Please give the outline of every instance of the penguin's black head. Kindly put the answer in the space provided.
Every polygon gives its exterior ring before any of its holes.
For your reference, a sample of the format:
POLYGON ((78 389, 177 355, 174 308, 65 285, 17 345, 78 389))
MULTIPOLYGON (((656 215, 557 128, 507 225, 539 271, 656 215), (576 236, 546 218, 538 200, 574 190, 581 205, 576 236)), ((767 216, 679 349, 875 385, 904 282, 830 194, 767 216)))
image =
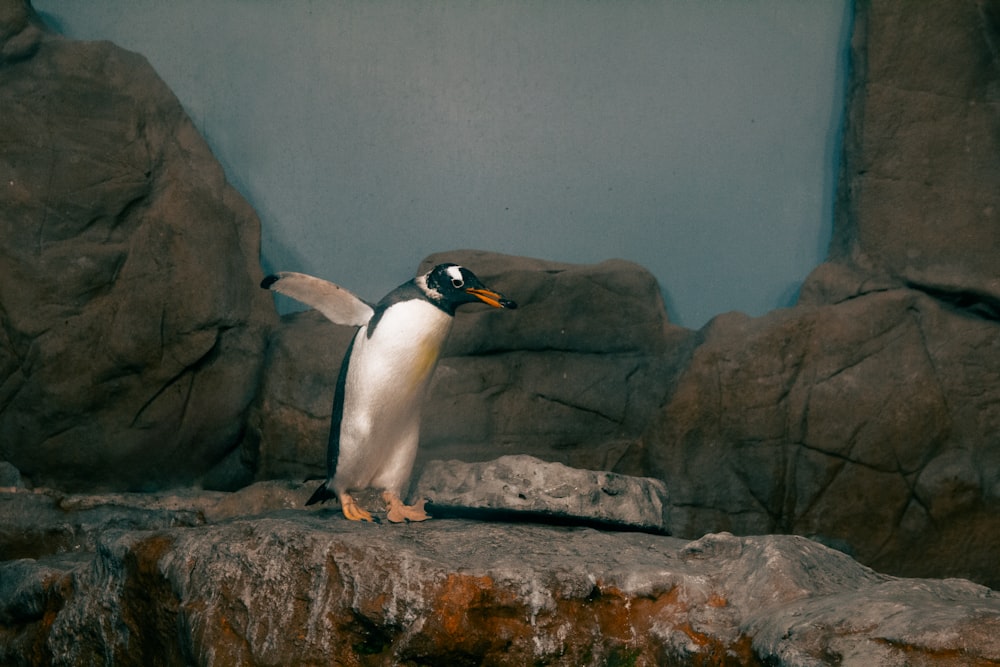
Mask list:
POLYGON ((465 303, 482 302, 496 308, 516 309, 517 304, 500 294, 484 286, 478 278, 469 270, 456 264, 447 263, 435 266, 429 273, 424 276, 428 297, 440 307, 453 314, 457 307, 465 303))

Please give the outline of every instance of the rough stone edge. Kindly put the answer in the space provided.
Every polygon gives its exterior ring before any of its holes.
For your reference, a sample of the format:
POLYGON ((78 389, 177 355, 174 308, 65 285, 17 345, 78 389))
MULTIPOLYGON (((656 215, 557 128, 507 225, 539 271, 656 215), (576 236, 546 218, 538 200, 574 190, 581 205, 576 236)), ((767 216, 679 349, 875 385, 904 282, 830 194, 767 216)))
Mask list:
POLYGON ((526 455, 508 455, 491 461, 471 463, 455 460, 438 460, 427 462, 410 497, 428 500, 428 509, 441 515, 502 515, 508 518, 527 520, 540 519, 571 523, 597 524, 607 528, 634 529, 670 535, 669 496, 665 483, 655 478, 630 476, 612 472, 580 469, 526 455))

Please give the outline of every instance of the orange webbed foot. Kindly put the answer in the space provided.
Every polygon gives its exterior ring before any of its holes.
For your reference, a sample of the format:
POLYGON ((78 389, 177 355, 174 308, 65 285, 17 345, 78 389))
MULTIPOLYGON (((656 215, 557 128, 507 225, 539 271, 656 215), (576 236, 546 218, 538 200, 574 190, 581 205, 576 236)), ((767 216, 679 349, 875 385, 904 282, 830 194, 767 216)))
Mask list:
POLYGON ((383 497, 388 507, 387 519, 391 522, 396 523, 407 521, 415 522, 427 520, 431 518, 426 512, 424 508, 426 501, 425 499, 421 499, 412 506, 406 505, 396 494, 389 492, 384 492, 383 497))
POLYGON ((359 521, 376 522, 371 514, 358 506, 354 499, 347 493, 342 493, 339 497, 343 514, 348 520, 355 521, 359 521))

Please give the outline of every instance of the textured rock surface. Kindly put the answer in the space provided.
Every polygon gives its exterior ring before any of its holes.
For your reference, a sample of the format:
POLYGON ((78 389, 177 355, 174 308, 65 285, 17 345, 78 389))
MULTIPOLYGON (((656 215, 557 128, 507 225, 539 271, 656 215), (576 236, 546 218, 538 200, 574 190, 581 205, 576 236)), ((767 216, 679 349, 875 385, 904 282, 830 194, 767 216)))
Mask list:
POLYGON ((451 520, 396 526, 361 525, 345 521, 334 511, 279 510, 251 519, 220 520, 242 505, 248 513, 280 507, 308 488, 271 484, 256 485, 234 495, 68 497, 68 516, 106 506, 183 511, 209 508, 206 526, 122 531, 110 514, 94 550, 0 562, 0 660, 3 664, 228 665, 318 664, 653 665, 758 664, 781 665, 869 664, 890 665, 970 665, 1000 661, 1000 599, 991 590, 960 580, 936 581, 897 579, 875 573, 842 554, 800 537, 709 535, 695 542, 641 533, 605 533, 591 529, 451 520))
MULTIPOLYGON (((628 453, 690 351, 693 332, 669 325, 656 281, 645 269, 624 261, 610 261, 596 265, 571 265, 472 251, 456 251, 427 258, 419 270, 444 261, 460 262, 520 305, 516 312, 470 307, 459 310, 452 333, 432 383, 425 409, 417 469, 431 459, 490 460, 501 454, 528 454, 582 468, 611 469, 628 453)), ((325 476, 325 456, 333 391, 342 355, 355 329, 332 325, 314 312, 287 316, 272 337, 261 397, 252 415, 245 449, 247 460, 258 459, 258 478, 325 476)))
POLYGON ((1000 188, 1000 47, 1000 3, 993 0, 916 4, 891 0, 864 0, 856 3, 844 153, 831 260, 855 265, 898 286, 911 283, 929 285, 1000 304, 1000 188))
POLYGON ((68 496, 52 491, 30 492, 22 491, 17 493, 0 493, 0 514, 3 518, 0 528, 0 561, 41 557, 51 554, 90 552, 95 551, 100 535, 112 527, 121 530, 142 530, 205 524, 204 512, 201 507, 157 503, 155 496, 146 494, 122 497, 108 496, 68 496))
POLYGON ((33 483, 74 488, 150 488, 193 480, 206 472, 239 443, 246 411, 255 394, 267 329, 274 316, 267 296, 259 293, 259 222, 250 207, 226 182, 222 170, 173 95, 142 57, 106 43, 70 42, 41 31, 26 3, 4 0, 0 14, 0 136, 4 137, 0 161, 0 432, 0 458, 14 463, 33 483))
POLYGON ((599 471, 581 470, 523 455, 510 455, 488 462, 470 463, 454 460, 428 462, 416 483, 411 496, 428 500, 427 509, 433 515, 476 512, 486 514, 525 515, 570 523, 594 523, 610 527, 633 528, 669 534, 669 499, 667 487, 659 480, 599 471))
POLYGON ((15 490, 24 486, 19 470, 7 461, 0 461, 0 490, 11 491, 15 490))
POLYGON ((326 454, 335 384, 342 358, 357 328, 335 325, 317 311, 309 310, 284 316, 269 340, 267 357, 259 396, 251 411, 246 436, 241 450, 244 459, 259 479, 326 477, 326 454))
POLYGON ((717 318, 702 332, 703 340, 667 404, 647 434, 645 472, 665 480, 671 493, 673 534, 690 537, 721 529, 741 533, 788 532, 817 536, 850 551, 863 562, 883 570, 911 575, 964 576, 995 586, 1000 585, 995 557, 1000 551, 1000 450, 995 439, 1000 418, 1000 337, 995 322, 956 313, 918 291, 896 290, 871 294, 836 305, 788 309, 755 319, 734 315, 717 318))

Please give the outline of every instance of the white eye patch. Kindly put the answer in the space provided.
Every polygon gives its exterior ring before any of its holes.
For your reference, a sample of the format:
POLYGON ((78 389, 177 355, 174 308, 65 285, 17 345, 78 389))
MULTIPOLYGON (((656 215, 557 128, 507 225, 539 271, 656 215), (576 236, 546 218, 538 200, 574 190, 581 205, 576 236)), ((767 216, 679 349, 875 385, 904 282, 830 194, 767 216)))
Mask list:
POLYGON ((454 288, 461 288, 464 284, 464 280, 461 271, 461 267, 455 266, 447 267, 446 271, 454 288))

